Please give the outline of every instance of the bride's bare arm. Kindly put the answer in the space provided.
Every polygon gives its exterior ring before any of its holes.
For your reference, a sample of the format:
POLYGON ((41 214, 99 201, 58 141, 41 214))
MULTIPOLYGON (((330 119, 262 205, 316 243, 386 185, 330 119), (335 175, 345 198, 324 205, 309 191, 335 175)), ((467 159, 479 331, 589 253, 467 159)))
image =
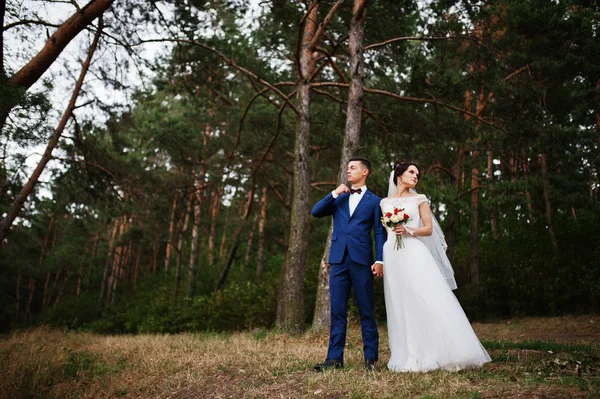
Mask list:
MULTIPOLYGON (((419 210, 421 219, 423 226, 418 228, 409 228, 413 236, 428 236, 432 235, 432 226, 431 211, 429 205, 427 201, 423 201, 419 206, 419 210)), ((396 225, 393 230, 397 234, 410 234, 406 229, 404 225, 396 225)))

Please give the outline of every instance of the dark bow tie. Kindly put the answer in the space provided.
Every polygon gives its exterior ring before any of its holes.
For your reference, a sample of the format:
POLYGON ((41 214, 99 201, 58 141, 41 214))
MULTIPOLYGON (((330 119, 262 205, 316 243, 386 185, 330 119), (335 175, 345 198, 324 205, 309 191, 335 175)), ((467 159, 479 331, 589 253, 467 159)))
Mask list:
POLYGON ((361 188, 355 189, 350 188, 350 194, 352 194, 356 193, 360 194, 362 193, 362 189, 361 188))

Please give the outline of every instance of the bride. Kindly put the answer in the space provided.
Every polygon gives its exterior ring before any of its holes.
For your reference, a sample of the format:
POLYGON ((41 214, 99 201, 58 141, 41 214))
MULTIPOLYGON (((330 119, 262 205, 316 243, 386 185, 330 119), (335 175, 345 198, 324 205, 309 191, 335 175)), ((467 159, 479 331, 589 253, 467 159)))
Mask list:
POLYGON ((426 197, 413 191, 421 175, 418 166, 411 162, 402 161, 395 166, 390 176, 388 197, 380 201, 383 216, 397 208, 410 216, 405 224, 397 224, 392 228, 388 228, 388 238, 383 249, 384 277, 384 288, 389 342, 391 353, 388 368, 393 371, 404 372, 423 372, 436 369, 453 371, 480 366, 492 360, 479 341, 458 301, 452 292, 456 287, 452 268, 445 253, 446 245, 443 234, 431 212, 426 197), (396 243, 398 234, 401 244, 396 243))

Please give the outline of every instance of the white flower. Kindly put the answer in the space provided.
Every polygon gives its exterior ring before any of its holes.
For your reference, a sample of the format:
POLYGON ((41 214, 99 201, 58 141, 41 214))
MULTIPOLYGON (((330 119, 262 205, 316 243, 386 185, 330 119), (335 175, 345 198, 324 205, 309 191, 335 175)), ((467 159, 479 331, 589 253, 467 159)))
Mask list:
POLYGON ((393 223, 397 223, 401 221, 402 220, 400 216, 401 215, 394 215, 390 218, 393 223))
POLYGON ((390 218, 386 217, 383 218, 383 223, 386 224, 388 224, 390 222, 390 218))

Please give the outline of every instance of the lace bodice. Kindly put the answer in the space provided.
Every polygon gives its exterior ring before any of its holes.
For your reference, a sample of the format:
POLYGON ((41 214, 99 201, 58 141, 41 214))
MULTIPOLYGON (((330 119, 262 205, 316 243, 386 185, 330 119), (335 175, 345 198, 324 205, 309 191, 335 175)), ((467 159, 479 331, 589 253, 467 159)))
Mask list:
POLYGON ((383 216, 388 212, 392 212, 394 208, 400 208, 411 217, 406 224, 409 227, 415 228, 419 227, 420 217, 419 206, 423 201, 428 201, 426 196, 422 194, 417 194, 419 195, 404 197, 395 197, 385 198, 381 200, 380 205, 383 216))

